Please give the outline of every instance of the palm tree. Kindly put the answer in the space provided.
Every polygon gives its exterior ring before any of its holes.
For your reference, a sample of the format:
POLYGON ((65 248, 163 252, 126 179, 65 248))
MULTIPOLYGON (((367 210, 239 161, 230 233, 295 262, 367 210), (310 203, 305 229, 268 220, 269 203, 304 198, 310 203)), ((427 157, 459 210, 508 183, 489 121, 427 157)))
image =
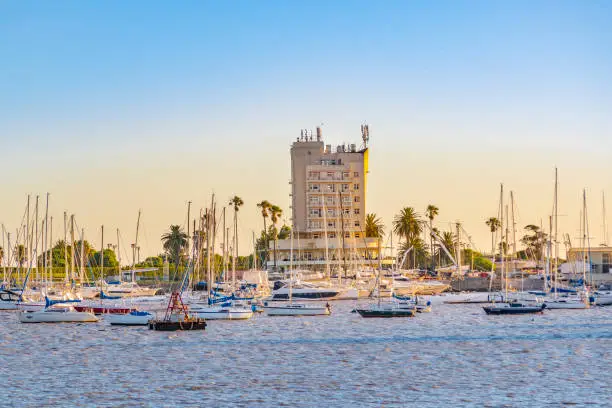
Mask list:
MULTIPOLYGON (((447 250, 450 253, 455 246, 456 242, 456 238, 454 233, 450 231, 444 231, 441 237, 442 241, 442 244, 447 250)), ((445 253, 445 258, 448 258, 448 262, 450 259, 445 253)))
POLYGON ((366 214, 365 233, 366 237, 380 238, 384 236, 384 226, 381 219, 374 213, 366 214))
POLYGON ((486 221, 486 225, 489 226, 491 234, 492 255, 495 256, 495 241, 494 243, 495 232, 501 227, 501 223, 500 220, 495 217, 491 217, 487 220, 486 221))
POLYGON ((271 220, 273 224, 273 228, 274 250, 274 267, 276 270, 277 264, 277 256, 276 249, 278 233, 276 226, 283 211, 280 207, 275 205, 271 205, 269 209, 270 213, 271 220))
MULTIPOLYGON (((271 207, 272 206, 270 202, 266 200, 262 200, 261 202, 257 204, 257 207, 261 209, 261 213, 263 218, 264 229, 263 230, 266 236, 266 250, 264 253, 266 254, 265 258, 267 258, 268 249, 269 245, 269 240, 267 232, 268 232, 266 220, 270 214, 269 211, 271 207)), ((266 259, 262 259, 262 265, 268 260, 266 259)))
POLYGON ((230 199, 229 206, 233 206, 234 212, 234 254, 232 257, 232 273, 234 278, 235 272, 235 267, 236 259, 238 255, 238 244, 237 215, 240 207, 244 204, 243 200, 239 197, 235 195, 234 197, 230 199))
MULTIPOLYGON (((421 233, 423 228, 421 221, 418 215, 412 207, 404 207, 394 218, 393 224, 394 232, 400 236, 405 238, 405 243, 409 243, 412 245, 417 243, 416 241, 421 233)), ((410 266, 414 268, 414 264, 410 266)))
POLYGON ((430 246, 432 265, 432 270, 435 270, 435 262, 432 231, 433 229, 433 221, 435 217, 439 214, 439 208, 431 204, 427 206, 425 213, 426 217, 429 219, 430 239, 430 246))
POLYGON ((162 241, 164 250, 175 260, 175 266, 177 270, 180 262, 180 258, 184 250, 187 246, 188 238, 187 234, 185 233, 179 225, 171 225, 169 232, 162 235, 161 240, 162 241))
POLYGON ((27 258, 25 246, 21 244, 14 248, 14 253, 15 259, 20 268, 22 268, 24 263, 27 261, 27 258))

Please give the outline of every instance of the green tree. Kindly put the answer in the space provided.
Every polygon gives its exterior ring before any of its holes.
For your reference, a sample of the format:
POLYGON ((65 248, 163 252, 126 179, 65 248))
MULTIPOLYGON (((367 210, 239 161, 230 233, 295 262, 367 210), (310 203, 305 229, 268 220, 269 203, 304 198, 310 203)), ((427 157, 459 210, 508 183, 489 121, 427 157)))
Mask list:
MULTIPOLYGON (((104 267, 111 267, 113 268, 118 266, 117 258, 115 253, 112 249, 104 249, 104 267)), ((100 251, 95 251, 90 257, 90 265, 94 265, 101 266, 100 251)))
POLYGON ((174 260, 176 267, 180 266, 181 257, 184 253, 187 246, 188 238, 186 233, 182 229, 179 225, 171 225, 169 232, 162 235, 161 240, 163 244, 164 249, 170 258, 174 260))
MULTIPOLYGON (((404 207, 394 218, 393 224, 394 232, 401 237, 403 237, 408 248, 411 246, 415 246, 419 244, 420 236, 423 227, 418 215, 412 207, 404 207)), ((415 267, 414 261, 410 262, 411 267, 415 267)))
POLYGON ((291 230, 291 229, 289 226, 285 225, 283 225, 278 233, 278 239, 282 239, 281 240, 285 239, 290 238, 291 230))
POLYGON ((534 258, 538 261, 542 260, 543 258, 544 249, 546 246, 548 235, 542 231, 538 226, 531 224, 524 227, 527 232, 521 239, 521 241, 526 247, 527 252, 532 254, 534 258))
POLYGON ((272 206, 270 202, 266 200, 262 200, 257 206, 261 211, 264 226, 263 229, 264 234, 263 235, 268 241, 266 241, 266 250, 262 254, 266 255, 262 260, 262 265, 267 261, 268 251, 267 247, 269 246, 269 236, 267 234, 268 229, 267 226, 267 219, 270 215, 270 210, 272 206))
MULTIPOLYGON (((441 243, 446 249, 450 253, 452 253, 456 243, 456 237, 454 233, 450 231, 444 231, 441 237, 441 243)), ((441 255, 440 253, 441 258, 448 262, 452 262, 449 256, 440 247, 441 255)))
POLYGON ((23 268, 23 266, 27 261, 27 256, 25 246, 22 244, 18 244, 14 249, 14 257, 16 261, 20 268, 23 268))
POLYGON ((495 217, 490 217, 487 221, 486 219, 486 224, 489 228, 491 233, 491 248, 492 248, 491 252, 494 257, 495 255, 495 234, 497 230, 501 227, 501 223, 500 220, 495 217))
POLYGON ((272 205, 269 210, 270 212, 270 216, 274 229, 273 229, 274 249, 274 268, 277 269, 277 246, 278 232, 276 228, 276 225, 282 215, 282 209, 276 205, 272 205))
POLYGON ((374 213, 366 214, 365 225, 365 231, 366 237, 379 238, 384 237, 384 226, 381 219, 374 213))

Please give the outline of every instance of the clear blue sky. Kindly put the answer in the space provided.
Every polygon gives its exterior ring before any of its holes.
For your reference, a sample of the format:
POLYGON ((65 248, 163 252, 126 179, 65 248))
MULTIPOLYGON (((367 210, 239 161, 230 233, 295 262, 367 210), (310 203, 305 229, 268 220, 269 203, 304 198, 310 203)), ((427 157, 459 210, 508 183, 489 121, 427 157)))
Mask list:
POLYGON ((170 222, 182 219, 186 200, 203 200, 212 190, 221 195, 242 194, 248 206, 242 236, 259 227, 254 202, 267 197, 288 210, 288 146, 302 128, 312 128, 323 122, 325 136, 330 142, 357 141, 359 125, 366 120, 372 127, 371 195, 368 210, 382 214, 387 222, 405 204, 420 208, 432 200, 441 208, 442 220, 463 219, 485 246, 488 240, 482 219, 495 211, 497 184, 504 181, 517 190, 526 224, 539 222, 550 208, 552 167, 560 166, 568 214, 578 212, 580 187, 587 185, 597 195, 610 186, 612 139, 612 1, 214 1, 0 1, 0 134, 5 172, 10 175, 0 203, 4 223, 17 224, 25 194, 52 192, 56 211, 75 211, 92 230, 104 223, 130 230, 138 207, 149 213, 152 242, 170 222), (98 191, 113 191, 123 204, 100 196, 98 191), (171 196, 159 197, 160 188, 177 192, 171 196), (397 173, 406 175, 397 193, 397 173))

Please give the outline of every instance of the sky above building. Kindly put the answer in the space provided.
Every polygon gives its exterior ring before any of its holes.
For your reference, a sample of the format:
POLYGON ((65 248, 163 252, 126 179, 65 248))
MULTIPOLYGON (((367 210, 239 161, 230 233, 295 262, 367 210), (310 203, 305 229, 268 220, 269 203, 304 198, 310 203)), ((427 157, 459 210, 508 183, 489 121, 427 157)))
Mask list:
POLYGON ((393 215, 406 205, 423 212, 428 203, 439 206, 438 227, 444 229, 459 219, 482 251, 491 246, 485 219, 497 215, 500 182, 515 193, 518 236, 526 224, 546 225, 552 208, 555 166, 559 168, 559 224, 578 245, 582 188, 587 188, 590 234, 595 245, 603 241, 602 192, 607 190, 612 204, 612 28, 612 3, 604 1, 346 1, 265 1, 163 1, 5 1, 0 3, 0 136, 3 169, 0 220, 10 232, 18 228, 28 194, 50 195, 56 236, 62 235, 62 212, 74 213, 90 241, 100 243, 100 225, 111 231, 119 227, 126 243, 133 240, 138 209, 142 209, 142 255, 162 252, 158 237, 172 224, 185 224, 189 200, 196 215, 209 201, 213 191, 222 205, 235 193, 246 201, 240 212, 240 253, 251 251, 251 232, 263 228, 256 202, 266 199, 281 206, 289 220, 289 147, 303 128, 313 129, 322 123, 324 141, 329 144, 360 143, 360 124, 369 122, 371 135, 367 211, 381 215, 389 230, 393 215))

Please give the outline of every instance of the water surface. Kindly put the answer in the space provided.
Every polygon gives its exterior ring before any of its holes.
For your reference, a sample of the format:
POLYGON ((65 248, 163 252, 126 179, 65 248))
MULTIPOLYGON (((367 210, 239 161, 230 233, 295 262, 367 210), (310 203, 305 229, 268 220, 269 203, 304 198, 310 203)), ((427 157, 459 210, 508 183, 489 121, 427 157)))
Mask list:
POLYGON ((258 316, 246 322, 211 321, 206 331, 166 333, 131 327, 111 327, 105 322, 93 324, 20 324, 12 312, 0 313, 0 358, 3 382, 0 392, 1 406, 220 406, 270 407, 275 406, 418 406, 422 407, 457 406, 525 407, 574 405, 609 406, 612 393, 612 308, 596 308, 589 310, 548 311, 541 315, 509 316, 486 316, 479 305, 440 305, 428 314, 421 314, 414 318, 365 319, 351 312, 355 302, 335 302, 330 317, 276 317, 258 316))

